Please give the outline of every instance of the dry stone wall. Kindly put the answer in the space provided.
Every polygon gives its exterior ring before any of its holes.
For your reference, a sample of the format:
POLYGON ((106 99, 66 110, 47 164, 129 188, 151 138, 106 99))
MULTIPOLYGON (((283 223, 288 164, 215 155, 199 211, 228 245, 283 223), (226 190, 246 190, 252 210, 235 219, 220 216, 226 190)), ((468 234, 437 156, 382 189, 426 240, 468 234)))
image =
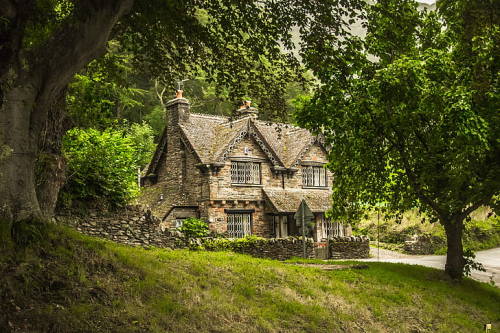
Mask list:
MULTIPOLYGON (((251 255, 255 257, 282 260, 286 260, 295 257, 303 257, 303 241, 298 238, 288 237, 290 238, 274 239, 260 239, 235 248, 234 251, 239 253, 251 255)), ((306 241, 306 254, 307 258, 314 259, 315 257, 314 244, 312 239, 308 238, 306 241)))
POLYGON ((425 234, 416 236, 418 235, 413 236, 410 240, 405 241, 404 248, 405 252, 410 254, 419 255, 424 255, 433 254, 437 250, 445 246, 446 244, 442 238, 428 234, 425 234))
MULTIPOLYGON (((179 231, 162 230, 159 219, 153 216, 150 211, 144 210, 138 207, 129 207, 121 213, 105 215, 91 214, 85 217, 80 217, 72 215, 61 215, 56 218, 57 222, 63 224, 71 226, 80 232, 87 235, 106 239, 127 245, 147 247, 151 246, 174 249, 189 248, 202 248, 216 238, 192 239, 186 239, 179 231)), ((257 238, 250 241, 226 240, 229 244, 228 248, 236 252, 262 258, 282 260, 303 256, 303 243, 300 237, 278 238, 280 239, 257 238)), ((328 243, 329 253, 328 257, 335 259, 344 259, 365 258, 369 257, 369 242, 367 237, 345 237, 332 239, 328 243)), ((306 257, 313 258, 327 259, 322 254, 319 258, 316 245, 311 238, 306 238, 306 257)))
POLYGON ((187 246, 185 241, 178 235, 162 231, 159 226, 160 221, 148 211, 145 211, 140 208, 132 207, 128 207, 125 211, 119 214, 100 215, 91 213, 89 216, 82 217, 71 215, 61 215, 56 218, 57 222, 63 224, 73 227, 80 232, 87 235, 106 239, 127 245, 138 246, 153 246, 165 248, 181 248, 187 246))
POLYGON ((369 238, 364 236, 356 237, 358 236, 352 236, 350 237, 335 237, 329 241, 330 257, 332 259, 356 259, 369 258, 370 249, 369 244, 369 238))

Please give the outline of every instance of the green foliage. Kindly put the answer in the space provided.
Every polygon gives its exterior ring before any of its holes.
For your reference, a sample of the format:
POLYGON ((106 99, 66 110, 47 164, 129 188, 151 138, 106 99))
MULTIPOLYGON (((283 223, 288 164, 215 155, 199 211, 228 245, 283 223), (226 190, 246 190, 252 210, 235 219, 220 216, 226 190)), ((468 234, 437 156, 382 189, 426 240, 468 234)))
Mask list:
POLYGON ((109 129, 102 131, 94 129, 71 129, 64 138, 64 153, 68 161, 68 179, 61 192, 62 205, 72 206, 73 201, 97 204, 102 207, 113 207, 122 206, 138 194, 137 176, 138 154, 134 147, 134 142, 123 130, 109 129))
MULTIPOLYGON (((440 220, 443 224, 458 216, 464 217, 481 204, 493 203, 493 198, 498 194, 500 167, 498 163, 500 119, 497 114, 500 104, 498 73, 500 67, 498 17, 474 15, 475 36, 458 35, 450 26, 443 26, 441 22, 451 20, 445 9, 437 13, 419 12, 414 1, 398 0, 387 0, 368 5, 358 19, 368 28, 365 41, 351 35, 340 41, 341 48, 326 49, 321 58, 311 60, 308 64, 324 84, 318 90, 314 98, 304 104, 296 119, 300 124, 325 135, 326 140, 331 146, 330 167, 337 177, 333 189, 333 217, 358 221, 366 207, 382 203, 386 211, 394 216, 416 206, 433 221, 440 220)), ((473 0, 474 6, 484 9, 490 6, 473 0)), ((461 15, 469 15, 465 10, 461 15)))
POLYGON ((140 118, 134 117, 135 114, 146 113, 150 110, 146 105, 156 98, 153 94, 142 88, 141 84, 144 79, 140 70, 132 65, 133 55, 125 51, 117 41, 110 41, 108 45, 108 51, 104 56, 89 63, 81 73, 76 74, 74 80, 69 86, 67 97, 68 112, 73 123, 76 127, 90 128, 88 127, 103 129, 114 125, 116 120, 129 119, 135 122, 142 122, 140 118))
POLYGON ((464 261, 465 259, 464 274, 466 276, 470 276, 473 269, 474 270, 485 272, 486 270, 482 264, 474 260, 476 256, 475 256, 474 252, 470 249, 466 249, 464 252, 464 261))
POLYGON ((142 169, 150 162, 156 146, 154 143, 154 131, 151 126, 145 122, 139 123, 141 124, 135 123, 131 124, 131 125, 127 131, 126 135, 129 139, 134 150, 136 160, 135 164, 142 169))
POLYGON ((270 241, 271 240, 256 236, 252 235, 247 237, 233 239, 221 238, 210 238, 202 240, 202 245, 203 249, 213 251, 232 251, 237 252, 246 248, 247 247, 252 247, 261 243, 270 241))
POLYGON ((194 218, 189 218, 184 220, 182 225, 179 230, 183 233, 186 237, 191 238, 206 237, 209 233, 208 224, 204 221, 200 219, 194 218))
POLYGON ((155 136, 155 138, 159 138, 161 135, 165 127, 166 121, 166 113, 164 109, 159 105, 154 105, 156 106, 152 107, 150 112, 144 115, 143 119, 148 123, 153 130, 153 132, 155 136))
POLYGON ((317 57, 309 56, 308 64, 323 83, 314 96, 297 115, 297 123, 323 135, 331 147, 329 167, 335 175, 331 215, 335 219, 354 221, 359 220, 367 207, 381 206, 387 217, 397 217, 412 208, 417 208, 431 221, 438 221, 446 227, 462 223, 467 216, 481 205, 495 206, 500 187, 500 140, 500 119, 498 111, 500 107, 500 36, 498 8, 488 1, 443 1, 437 13, 419 12, 414 1, 404 0, 385 0, 367 4, 357 20, 367 29, 366 40, 354 36, 342 37, 317 57), (453 23, 457 15, 463 18, 467 29, 460 28, 453 23), (452 12, 448 6, 455 6, 452 12))
POLYGON ((496 247, 500 247, 500 217, 496 216, 495 217, 491 217, 485 220, 473 220, 466 224, 464 234, 464 246, 474 251, 482 250, 496 247))
MULTIPOLYGON (((441 255, 446 254, 447 249, 446 244, 446 235, 443 226, 437 223, 425 223, 425 219, 414 210, 405 212, 402 217, 402 220, 398 223, 391 219, 385 219, 381 218, 378 222, 376 213, 369 214, 367 218, 362 220, 356 225, 354 230, 356 233, 369 236, 375 246, 378 235, 380 238, 380 247, 390 250, 404 252, 404 241, 411 239, 414 234, 421 237, 426 237, 432 244, 433 251, 427 254, 437 254, 441 255)), ((484 207, 472 214, 472 220, 466 223, 463 235, 463 247, 475 251, 483 250, 498 247, 500 246, 500 218, 497 216, 488 216, 490 211, 488 208, 484 207)), ((431 247, 428 248, 432 251, 431 247)))

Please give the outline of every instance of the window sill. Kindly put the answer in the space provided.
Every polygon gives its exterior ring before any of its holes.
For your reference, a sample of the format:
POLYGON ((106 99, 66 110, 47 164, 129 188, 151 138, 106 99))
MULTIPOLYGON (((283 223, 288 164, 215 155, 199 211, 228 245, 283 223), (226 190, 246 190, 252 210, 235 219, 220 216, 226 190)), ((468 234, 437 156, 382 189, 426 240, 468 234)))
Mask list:
POLYGON ((238 187, 263 187, 263 185, 261 184, 244 184, 236 183, 232 183, 231 186, 238 187))
POLYGON ((302 186, 303 189, 313 189, 324 190, 328 190, 331 188, 328 186, 302 186))

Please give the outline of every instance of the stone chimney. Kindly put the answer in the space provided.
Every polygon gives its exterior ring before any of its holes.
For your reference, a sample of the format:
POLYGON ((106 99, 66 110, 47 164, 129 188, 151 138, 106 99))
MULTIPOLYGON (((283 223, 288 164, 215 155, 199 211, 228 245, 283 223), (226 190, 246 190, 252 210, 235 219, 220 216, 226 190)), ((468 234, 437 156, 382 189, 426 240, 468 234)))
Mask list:
POLYGON ((184 90, 177 90, 176 93, 175 98, 169 101, 165 105, 167 114, 167 118, 170 125, 176 125, 180 123, 184 123, 189 120, 190 108, 189 101, 182 96, 184 90))
POLYGON ((258 111, 255 107, 251 107, 251 101, 244 101, 243 103, 237 111, 236 109, 236 116, 237 118, 250 117, 256 119, 258 116, 258 111))

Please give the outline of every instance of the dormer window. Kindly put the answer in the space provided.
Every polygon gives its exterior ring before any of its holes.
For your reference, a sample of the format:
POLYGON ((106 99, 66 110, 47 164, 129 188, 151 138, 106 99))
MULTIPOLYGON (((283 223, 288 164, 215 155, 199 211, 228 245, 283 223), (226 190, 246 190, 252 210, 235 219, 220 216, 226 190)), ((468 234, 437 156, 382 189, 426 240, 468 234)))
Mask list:
POLYGON ((321 165, 312 165, 308 166, 302 166, 302 178, 304 187, 324 187, 328 186, 326 169, 321 165))
POLYGON ((231 183, 236 184, 242 184, 261 185, 261 174, 260 163, 256 162, 244 161, 231 161, 231 183))

